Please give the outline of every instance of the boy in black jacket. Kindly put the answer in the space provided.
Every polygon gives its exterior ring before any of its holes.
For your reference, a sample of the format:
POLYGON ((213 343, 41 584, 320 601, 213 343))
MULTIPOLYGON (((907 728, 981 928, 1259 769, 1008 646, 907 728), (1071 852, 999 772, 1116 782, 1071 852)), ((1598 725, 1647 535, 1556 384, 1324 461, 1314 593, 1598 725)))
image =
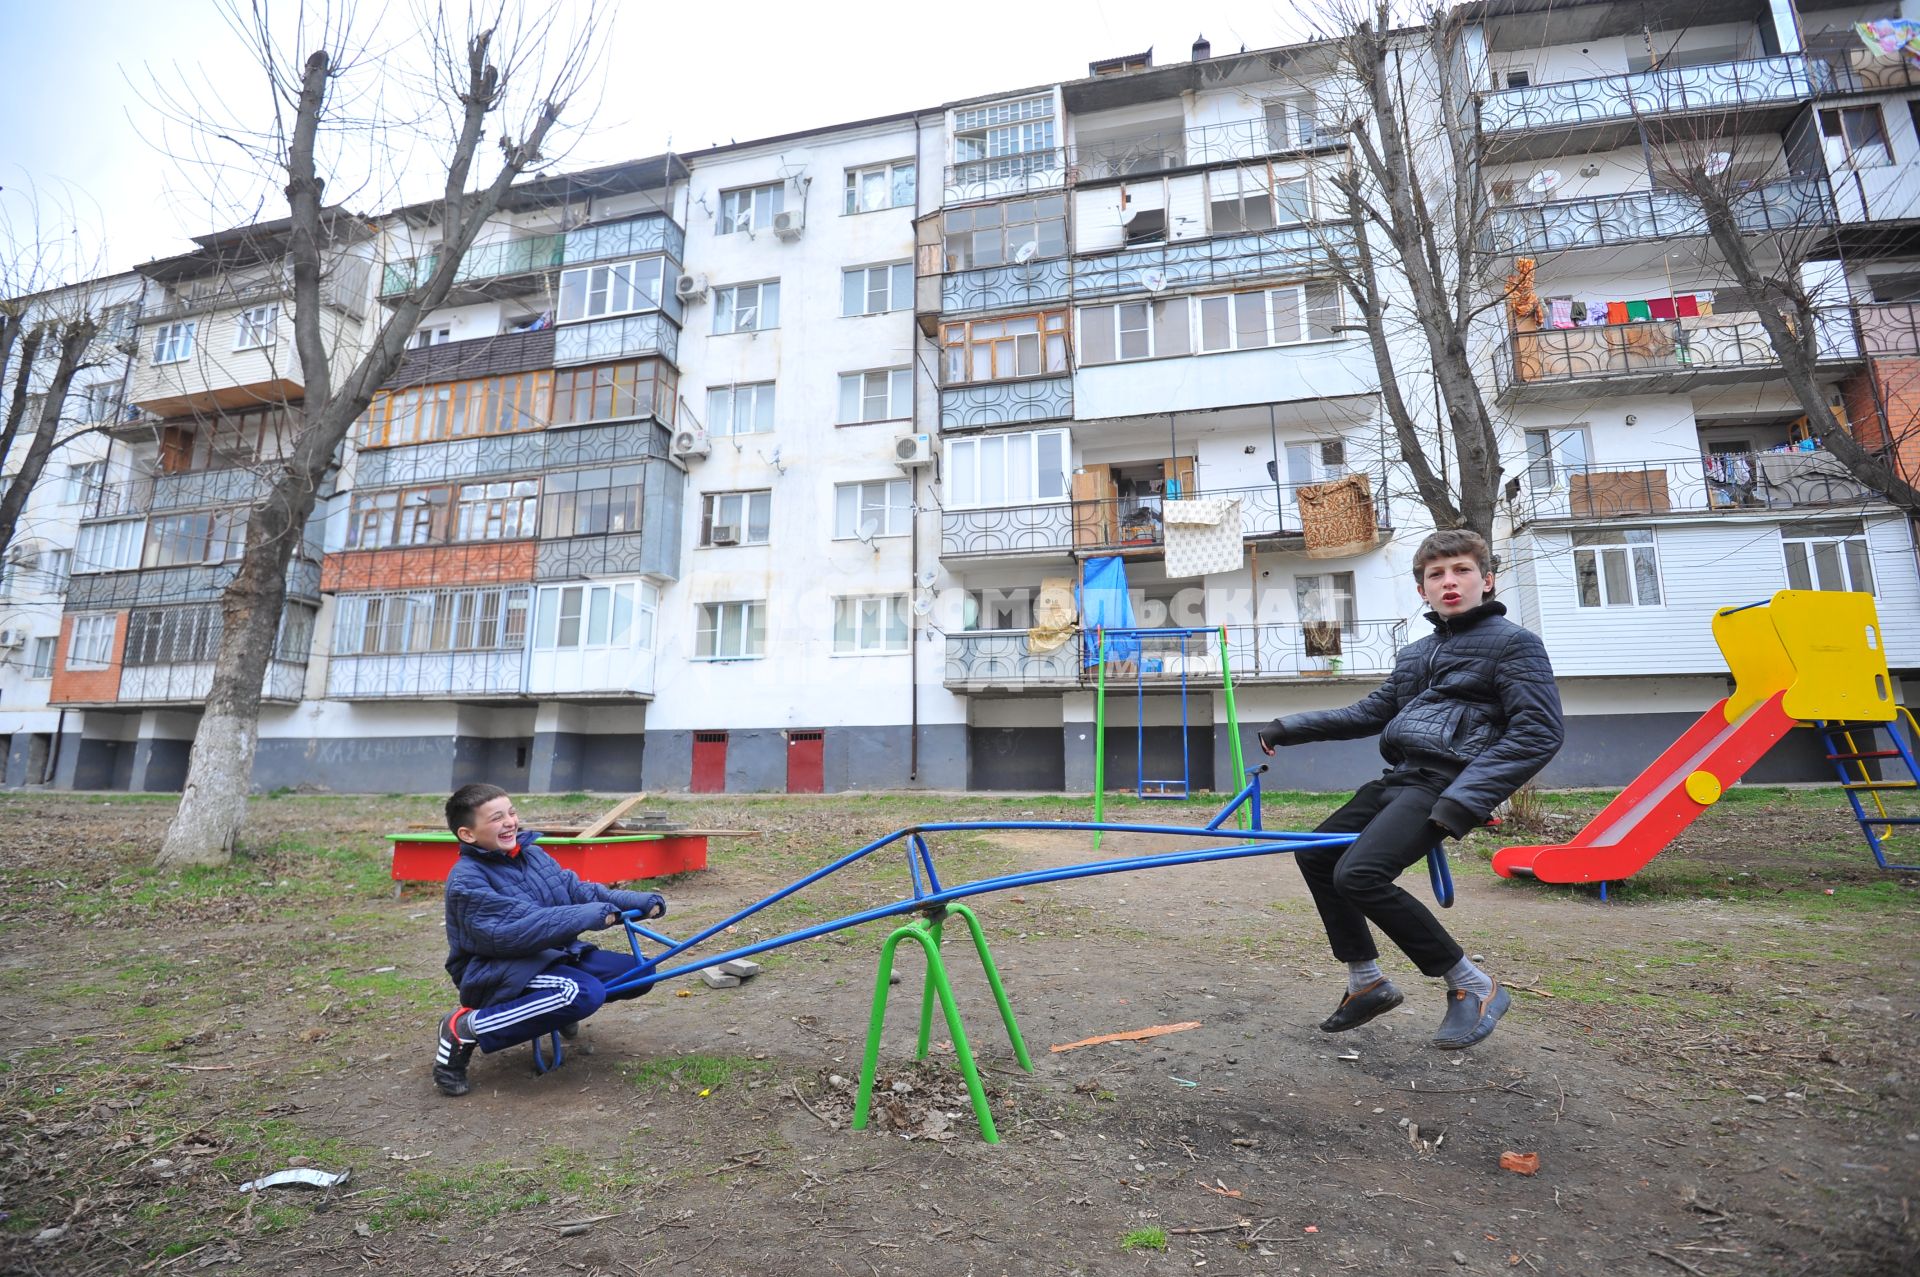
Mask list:
POLYGON ((625 891, 581 880, 537 846, 538 833, 521 830, 511 797, 498 786, 472 783, 455 792, 446 803, 447 824, 459 840, 461 854, 449 874, 445 892, 448 973, 459 988, 462 1005, 441 1023, 433 1069, 434 1082, 442 1094, 461 1097, 470 1090, 466 1069, 475 1046, 489 1053, 556 1031, 573 1038, 578 1023, 608 1000, 640 996, 646 988, 608 995, 604 983, 634 968, 632 953, 605 952, 579 939, 579 933, 618 926, 622 910, 640 910, 645 918, 665 915, 665 900, 657 893, 625 891))
POLYGON ((1428 976, 1445 977, 1448 1005, 1433 1045, 1460 1050, 1487 1038, 1509 1006, 1510 994, 1470 960, 1424 904, 1397 885, 1397 878, 1445 836, 1462 837, 1549 761, 1564 740, 1560 703, 1546 651, 1537 635, 1505 619, 1505 606, 1491 599, 1494 583, 1488 544, 1475 532, 1451 529, 1429 535, 1415 553, 1413 574, 1435 632, 1401 650, 1387 683, 1352 707, 1279 717, 1257 734, 1262 750, 1319 740, 1353 739, 1379 733, 1387 770, 1319 826, 1319 831, 1358 834, 1346 849, 1301 852, 1296 856, 1324 923, 1335 956, 1349 966, 1349 990, 1320 1028, 1332 1033, 1357 1027, 1396 1007, 1404 998, 1382 974, 1368 921, 1378 926, 1428 976))

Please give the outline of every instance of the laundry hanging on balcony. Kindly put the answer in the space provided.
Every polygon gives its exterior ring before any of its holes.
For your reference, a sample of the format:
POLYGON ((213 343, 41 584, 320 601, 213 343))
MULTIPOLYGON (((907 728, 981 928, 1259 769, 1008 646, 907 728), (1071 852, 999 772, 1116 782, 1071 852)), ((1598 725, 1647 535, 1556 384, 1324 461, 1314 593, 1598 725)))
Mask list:
POLYGON ((1362 553, 1373 548, 1376 542, 1376 516, 1368 475, 1352 474, 1335 481, 1299 487, 1296 491, 1307 555, 1311 558, 1336 558, 1362 553))
POLYGON ((1903 56, 1909 65, 1920 69, 1920 22, 1901 19, 1882 19, 1869 22, 1856 23, 1853 28, 1868 47, 1891 58, 1903 56))
POLYGON ((1199 576, 1238 570, 1243 562, 1243 540, 1240 498, 1220 497, 1164 501, 1163 512, 1166 575, 1170 578, 1199 576))
MULTIPOLYGON (((1128 588, 1124 562, 1119 556, 1086 559, 1079 591, 1079 608, 1082 620, 1082 663, 1087 669, 1100 663, 1095 631, 1103 629, 1133 630, 1136 621, 1128 588)), ((1128 661, 1138 658, 1140 650, 1139 639, 1130 634, 1124 634, 1105 641, 1109 660, 1128 661)))
POLYGON ((1074 633, 1076 616, 1072 578, 1044 578, 1033 609, 1033 624, 1028 633, 1028 648, 1034 654, 1051 653, 1066 644, 1074 633))

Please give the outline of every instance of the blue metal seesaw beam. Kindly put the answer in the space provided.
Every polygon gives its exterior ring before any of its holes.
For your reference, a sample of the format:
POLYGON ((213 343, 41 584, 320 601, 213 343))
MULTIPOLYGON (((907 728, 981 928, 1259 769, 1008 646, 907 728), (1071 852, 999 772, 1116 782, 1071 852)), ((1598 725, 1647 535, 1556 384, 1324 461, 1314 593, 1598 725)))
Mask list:
MULTIPOLYGON (((878 920, 917 911, 935 912, 947 903, 990 892, 1115 873, 1350 845, 1356 835, 1263 830, 1260 809, 1261 778, 1269 765, 1248 768, 1249 782, 1203 827, 1095 822, 992 821, 927 823, 899 829, 840 858, 755 903, 679 942, 644 925, 632 910, 621 914, 636 964, 633 970, 606 983, 610 993, 644 988, 712 966, 878 920), (1211 837, 1244 804, 1251 814, 1253 829, 1240 832, 1241 842, 1193 850, 1116 858, 992 877, 943 888, 925 833, 1000 830, 1086 831, 1100 833, 1140 833, 1181 837, 1211 837), (813 925, 678 966, 665 965, 733 925, 849 865, 896 843, 904 843, 912 895, 906 899, 813 925), (642 949, 642 939, 663 947, 650 959, 642 949)), ((1443 849, 1437 845, 1428 855, 1429 874, 1436 898, 1443 907, 1452 905, 1453 889, 1443 849)))

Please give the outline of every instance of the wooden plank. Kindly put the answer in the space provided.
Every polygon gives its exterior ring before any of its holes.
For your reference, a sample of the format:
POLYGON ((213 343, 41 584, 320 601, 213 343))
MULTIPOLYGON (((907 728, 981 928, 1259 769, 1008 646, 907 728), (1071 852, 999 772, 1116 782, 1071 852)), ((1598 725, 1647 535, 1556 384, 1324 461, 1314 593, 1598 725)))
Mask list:
POLYGON ((591 824, 585 827, 579 837, 589 838, 603 832, 630 809, 646 798, 644 791, 630 795, 622 800, 591 824))

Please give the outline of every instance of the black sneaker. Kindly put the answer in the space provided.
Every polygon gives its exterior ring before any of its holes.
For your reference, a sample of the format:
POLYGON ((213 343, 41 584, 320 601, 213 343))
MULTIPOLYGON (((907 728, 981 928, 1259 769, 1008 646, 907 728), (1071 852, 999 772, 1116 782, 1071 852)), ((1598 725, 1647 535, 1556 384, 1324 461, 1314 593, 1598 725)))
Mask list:
POLYGON ((461 1008, 442 1021, 439 1028, 435 1061, 432 1072, 436 1087, 444 1096, 457 1097, 466 1095, 471 1089, 466 1070, 477 1041, 471 1027, 471 1011, 461 1008))
POLYGON ((1460 1050, 1476 1044, 1490 1035, 1510 1006, 1510 993, 1495 980, 1491 995, 1481 999, 1468 990, 1449 990, 1447 1009, 1439 1030, 1433 1040, 1433 1045, 1441 1049, 1460 1050))
POLYGON ((1319 1025, 1322 1030, 1329 1033, 1346 1031, 1360 1026, 1401 1005, 1404 996, 1384 977, 1359 991, 1347 993, 1335 1011, 1319 1025))

